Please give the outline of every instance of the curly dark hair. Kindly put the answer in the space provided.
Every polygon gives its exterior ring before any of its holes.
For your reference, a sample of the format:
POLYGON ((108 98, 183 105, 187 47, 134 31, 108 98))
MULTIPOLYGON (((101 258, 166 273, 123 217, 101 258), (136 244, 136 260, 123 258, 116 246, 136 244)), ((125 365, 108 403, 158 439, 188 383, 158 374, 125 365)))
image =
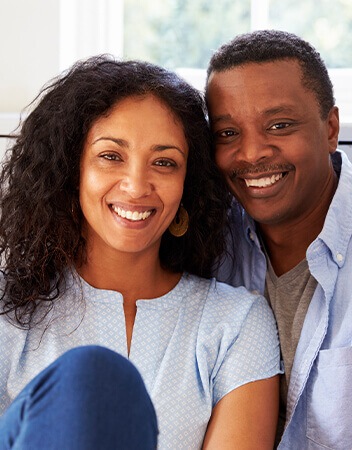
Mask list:
POLYGON ((9 314, 20 326, 29 325, 34 312, 39 305, 50 305, 65 289, 65 270, 84 260, 86 245, 81 233, 83 217, 79 205, 79 192, 80 162, 83 146, 88 132, 95 120, 107 114, 117 102, 131 96, 154 95, 166 105, 182 123, 189 148, 186 177, 182 202, 190 217, 188 232, 182 238, 176 238, 166 231, 162 237, 160 256, 163 266, 172 271, 184 271, 206 277, 211 275, 211 266, 215 258, 223 252, 225 246, 223 233, 228 205, 227 190, 213 160, 210 134, 203 95, 173 72, 150 63, 139 61, 117 61, 110 55, 100 55, 75 63, 67 72, 49 82, 30 106, 32 111, 23 122, 14 145, 7 151, 0 177, 1 214, 0 223, 0 249, 4 278, 4 288, 2 294, 2 314, 9 314))
POLYGON ((209 63, 207 71, 207 79, 212 72, 220 72, 249 63, 262 63, 285 59, 293 59, 298 61, 302 70, 302 80, 303 86, 314 93, 318 102, 322 119, 326 119, 329 112, 335 103, 332 84, 325 64, 320 55, 312 45, 294 34, 283 31, 275 30, 261 30, 240 35, 220 47, 213 55, 209 63))

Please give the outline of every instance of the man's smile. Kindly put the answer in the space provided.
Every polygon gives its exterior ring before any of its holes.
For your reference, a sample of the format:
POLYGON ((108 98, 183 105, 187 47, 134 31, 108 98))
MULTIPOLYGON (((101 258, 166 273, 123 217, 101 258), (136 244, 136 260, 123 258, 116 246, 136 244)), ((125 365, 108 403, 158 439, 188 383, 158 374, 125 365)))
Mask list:
POLYGON ((262 188, 268 187, 272 186, 286 176, 289 171, 294 171, 295 167, 291 164, 273 164, 269 165, 264 165, 252 166, 245 168, 238 169, 234 169, 230 175, 230 180, 234 182, 239 179, 244 181, 247 187, 262 188))
POLYGON ((274 184, 278 181, 284 176, 283 173, 279 173, 281 174, 273 175, 270 177, 265 177, 257 179, 244 179, 245 182, 247 187, 266 187, 270 186, 274 184))

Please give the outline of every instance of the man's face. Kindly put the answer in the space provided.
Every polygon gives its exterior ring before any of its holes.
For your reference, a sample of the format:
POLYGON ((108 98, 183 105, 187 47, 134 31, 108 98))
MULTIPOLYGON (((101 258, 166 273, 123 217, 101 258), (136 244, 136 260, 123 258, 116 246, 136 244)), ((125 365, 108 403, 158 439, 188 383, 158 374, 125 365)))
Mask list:
POLYGON ((327 119, 323 121, 315 94, 303 86, 301 81, 302 73, 298 62, 294 60, 282 60, 268 63, 250 63, 222 72, 213 72, 210 76, 207 88, 207 97, 210 118, 216 146, 216 160, 226 179, 230 189, 250 215, 259 223, 270 225, 294 224, 302 220, 308 220, 312 213, 319 211, 323 194, 330 190, 333 182, 333 171, 329 154, 336 150, 338 131, 338 111, 336 107, 331 110, 327 119))

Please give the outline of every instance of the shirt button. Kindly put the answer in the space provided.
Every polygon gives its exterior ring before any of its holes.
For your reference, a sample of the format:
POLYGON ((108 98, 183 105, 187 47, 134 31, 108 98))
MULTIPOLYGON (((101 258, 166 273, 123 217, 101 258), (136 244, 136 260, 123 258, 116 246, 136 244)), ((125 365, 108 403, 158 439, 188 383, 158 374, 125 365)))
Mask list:
POLYGON ((250 237, 251 241, 254 241, 254 235, 251 231, 249 234, 249 239, 250 237))
POLYGON ((342 262, 343 260, 343 255, 341 253, 337 253, 336 258, 338 262, 342 262))

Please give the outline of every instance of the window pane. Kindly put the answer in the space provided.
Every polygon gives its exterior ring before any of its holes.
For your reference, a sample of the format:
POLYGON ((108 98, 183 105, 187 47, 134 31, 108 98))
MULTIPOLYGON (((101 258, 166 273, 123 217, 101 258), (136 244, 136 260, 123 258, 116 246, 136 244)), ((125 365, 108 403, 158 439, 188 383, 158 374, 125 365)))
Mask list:
POLYGON ((250 31, 251 27, 257 29, 274 28, 293 32, 310 42, 317 48, 329 68, 335 90, 336 101, 340 109, 340 117, 343 122, 352 122, 352 92, 350 88, 352 80, 352 0, 195 0, 124 0, 124 21, 123 54, 124 58, 147 60, 176 70, 198 88, 203 90, 205 78, 205 69, 214 50, 237 35, 250 31))
POLYGON ((205 68, 213 51, 221 44, 230 39, 235 35, 250 30, 250 0, 235 1, 231 0, 216 1, 212 0, 155 0, 148 2, 144 0, 124 0, 124 57, 144 59, 171 68, 187 67, 192 68, 205 68))
MULTIPOLYGON (((141 0, 124 0, 124 57, 145 59, 171 68, 182 67, 205 68, 213 50, 236 35, 251 30, 251 3, 254 7, 253 14, 259 6, 257 0, 155 0, 148 2, 141 0)), ((328 67, 339 68, 352 67, 352 0, 345 0, 261 0, 269 6, 269 17, 263 16, 261 25, 260 16, 256 18, 255 25, 259 28, 275 28, 293 32, 312 43, 320 52, 328 67)))
POLYGON ((318 1, 312 0, 270 0, 269 9, 269 24, 270 28, 276 28, 292 32, 297 34, 313 44, 319 51, 328 67, 337 68, 352 67, 352 0, 322 0, 318 1))

